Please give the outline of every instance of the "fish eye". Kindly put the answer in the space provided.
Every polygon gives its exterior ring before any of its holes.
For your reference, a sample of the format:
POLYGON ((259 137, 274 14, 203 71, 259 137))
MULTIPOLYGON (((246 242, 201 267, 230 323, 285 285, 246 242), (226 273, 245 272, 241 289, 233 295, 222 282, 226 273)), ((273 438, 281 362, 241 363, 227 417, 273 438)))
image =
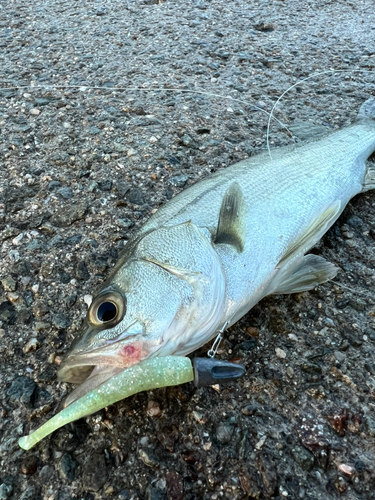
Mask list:
POLYGON ((124 296, 111 288, 113 287, 102 290, 92 303, 88 313, 88 320, 94 325, 99 327, 104 325, 109 327, 113 327, 121 321, 126 311, 126 300, 124 296))
POLYGON ((111 302, 107 301, 101 304, 98 308, 96 314, 99 321, 104 323, 113 320, 117 315, 117 308, 115 304, 111 302))

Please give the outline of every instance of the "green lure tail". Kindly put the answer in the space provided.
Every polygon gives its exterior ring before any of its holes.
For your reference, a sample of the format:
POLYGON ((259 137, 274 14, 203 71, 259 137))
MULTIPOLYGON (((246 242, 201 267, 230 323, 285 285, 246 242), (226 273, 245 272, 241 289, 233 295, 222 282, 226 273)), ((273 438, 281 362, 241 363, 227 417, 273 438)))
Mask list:
POLYGON ((139 392, 157 388, 178 385, 193 381, 194 375, 191 361, 188 357, 169 356, 158 358, 152 358, 126 369, 76 401, 60 412, 31 434, 20 438, 19 446, 27 451, 45 437, 64 425, 100 410, 105 407, 139 392))

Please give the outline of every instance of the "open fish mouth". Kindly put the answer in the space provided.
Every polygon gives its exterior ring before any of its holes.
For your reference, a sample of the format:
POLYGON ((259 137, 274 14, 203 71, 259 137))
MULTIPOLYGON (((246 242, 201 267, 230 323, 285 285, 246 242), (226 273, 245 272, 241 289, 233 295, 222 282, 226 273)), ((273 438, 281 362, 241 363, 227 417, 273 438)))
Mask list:
POLYGON ((58 372, 58 378, 62 381, 76 384, 80 384, 68 397, 63 405, 66 407, 90 391, 97 388, 106 381, 128 368, 138 363, 147 356, 143 351, 143 341, 140 334, 131 340, 115 342, 103 347, 98 348, 92 351, 74 354, 74 351, 67 355, 58 372))

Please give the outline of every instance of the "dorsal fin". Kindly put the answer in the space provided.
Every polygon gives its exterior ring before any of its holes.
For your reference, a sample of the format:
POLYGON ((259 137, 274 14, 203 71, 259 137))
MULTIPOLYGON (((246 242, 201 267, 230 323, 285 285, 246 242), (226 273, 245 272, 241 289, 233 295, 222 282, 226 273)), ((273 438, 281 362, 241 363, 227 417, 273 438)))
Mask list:
POLYGON ((226 192, 223 199, 220 210, 218 224, 214 243, 219 244, 226 244, 234 246, 238 252, 243 252, 245 238, 244 229, 245 206, 242 192, 238 184, 234 181, 226 192))

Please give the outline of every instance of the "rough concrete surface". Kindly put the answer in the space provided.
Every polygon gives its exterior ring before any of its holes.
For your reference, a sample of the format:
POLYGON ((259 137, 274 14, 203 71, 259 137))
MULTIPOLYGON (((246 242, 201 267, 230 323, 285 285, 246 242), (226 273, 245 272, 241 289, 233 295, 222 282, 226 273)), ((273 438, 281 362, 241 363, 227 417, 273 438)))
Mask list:
POLYGON ((375 93, 375 13, 373 0, 241 1, 83 1, 63 0, 31 2, 1 0, 0 5, 0 198, 1 207, 0 375, 0 499, 143 499, 148 500, 213 499, 375 499, 375 328, 374 279, 375 197, 372 191, 355 198, 315 250, 342 269, 335 280, 311 292, 265 299, 228 332, 217 357, 237 360, 247 365, 246 377, 226 387, 195 389, 192 384, 137 395, 57 431, 27 453, 19 448, 16 440, 51 417, 72 387, 56 380, 57 366, 77 333, 87 308, 88 295, 93 295, 115 262, 119 251, 150 214, 182 189, 205 176, 265 148, 268 115, 254 109, 253 104, 270 111, 278 96, 294 83, 315 73, 333 69, 344 71, 318 76, 291 90, 281 101, 275 116, 297 134, 295 138, 272 120, 270 148, 295 141, 316 124, 334 130, 353 122, 361 102, 375 93), (175 92, 175 88, 203 93, 175 92))

